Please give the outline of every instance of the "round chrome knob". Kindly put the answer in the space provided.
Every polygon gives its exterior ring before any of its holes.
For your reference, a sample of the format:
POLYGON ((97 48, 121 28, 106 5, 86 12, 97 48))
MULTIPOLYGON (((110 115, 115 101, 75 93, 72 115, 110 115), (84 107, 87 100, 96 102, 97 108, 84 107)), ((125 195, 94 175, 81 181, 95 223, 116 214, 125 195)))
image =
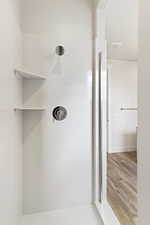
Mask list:
POLYGON ((60 106, 58 106, 54 108, 53 112, 53 116, 55 120, 60 121, 64 120, 67 116, 67 111, 64 107, 60 106))

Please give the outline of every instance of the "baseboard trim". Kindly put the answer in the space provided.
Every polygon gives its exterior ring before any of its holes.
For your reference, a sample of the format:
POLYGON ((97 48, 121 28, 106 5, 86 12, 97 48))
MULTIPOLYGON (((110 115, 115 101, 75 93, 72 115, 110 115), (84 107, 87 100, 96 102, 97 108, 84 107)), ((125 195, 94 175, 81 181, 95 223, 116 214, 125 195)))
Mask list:
POLYGON ((110 149, 111 150, 107 153, 115 153, 126 152, 130 152, 137 151, 137 147, 135 146, 128 146, 126 147, 118 147, 110 149))

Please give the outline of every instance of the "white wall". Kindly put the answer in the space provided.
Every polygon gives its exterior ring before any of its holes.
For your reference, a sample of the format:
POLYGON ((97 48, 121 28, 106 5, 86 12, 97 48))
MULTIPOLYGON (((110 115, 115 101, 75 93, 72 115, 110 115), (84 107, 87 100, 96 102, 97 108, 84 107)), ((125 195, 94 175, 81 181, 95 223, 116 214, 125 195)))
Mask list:
POLYGON ((146 0, 139 1, 140 5, 139 6, 139 20, 140 24, 139 31, 139 84, 139 125, 138 148, 138 186, 139 200, 138 198, 139 206, 139 220, 138 224, 149 225, 150 218, 149 207, 150 191, 149 193, 150 187, 150 181, 149 177, 150 165, 150 137, 149 133, 150 127, 150 105, 149 101, 150 83, 150 65, 149 61, 150 55, 149 47, 150 43, 150 22, 149 24, 150 16, 150 2, 146 0))
POLYGON ((22 184, 21 180, 22 172, 22 142, 21 115, 13 111, 14 106, 21 103, 22 99, 21 92, 21 81, 17 80, 14 75, 14 71, 15 67, 20 66, 21 62, 21 47, 20 18, 20 0, 6 0, 2 2, 0 9, 0 75, 0 224, 7 225, 15 225, 19 224, 19 220, 22 213, 22 184))
POLYGON ((24 113, 24 212, 29 213, 47 210, 52 210, 76 206, 91 203, 91 100, 91 85, 92 55, 92 41, 91 4, 89 0, 61 0, 25 0, 23 6, 23 14, 24 50, 24 67, 31 71, 46 74, 48 78, 46 82, 35 82, 33 81, 24 83, 24 103, 28 105, 47 105, 47 110, 43 113, 24 113), (54 106, 62 105, 66 107, 68 111, 68 118, 62 122, 54 122, 52 116, 52 111, 54 106), (60 44, 64 45, 65 49, 65 55, 60 60, 55 53, 55 47, 60 44))
POLYGON ((138 2, 140 1, 136 0, 132 1, 128 0, 124 1, 125 0, 106 0, 107 4, 106 5, 106 34, 108 49, 108 56, 110 59, 127 60, 137 60, 138 56, 138 2), (112 44, 117 42, 121 42, 121 46, 116 47, 112 44))
POLYGON ((135 151, 137 147, 137 134, 136 130, 137 126, 137 111, 123 111, 119 108, 137 108, 137 94, 138 96, 137 87, 137 78, 138 70, 137 62, 127 61, 111 60, 109 70, 109 110, 110 128, 109 133, 110 131, 109 142, 109 152, 118 152, 135 151))

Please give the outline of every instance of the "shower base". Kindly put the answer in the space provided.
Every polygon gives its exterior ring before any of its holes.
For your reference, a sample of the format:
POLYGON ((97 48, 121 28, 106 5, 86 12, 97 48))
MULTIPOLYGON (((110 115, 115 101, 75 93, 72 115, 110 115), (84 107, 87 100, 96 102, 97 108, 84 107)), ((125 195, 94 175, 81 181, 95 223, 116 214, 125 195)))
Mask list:
POLYGON ((38 213, 34 214, 26 215, 23 216, 23 220, 21 224, 22 225, 84 225, 82 224, 91 225, 103 225, 103 224, 96 212, 93 206, 82 206, 84 207, 80 207, 69 209, 61 210, 50 212, 38 213))

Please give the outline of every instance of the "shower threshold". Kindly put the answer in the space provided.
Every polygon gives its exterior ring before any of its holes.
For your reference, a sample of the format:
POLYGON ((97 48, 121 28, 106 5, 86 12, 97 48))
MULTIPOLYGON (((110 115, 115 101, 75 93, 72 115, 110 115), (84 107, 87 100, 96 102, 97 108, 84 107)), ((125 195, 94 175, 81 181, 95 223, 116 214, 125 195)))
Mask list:
POLYGON ((49 212, 37 213, 28 215, 24 215, 23 218, 21 225, 51 225, 49 224, 56 225, 84 225, 82 224, 91 225, 103 225, 103 224, 92 205, 88 205, 90 206, 84 206, 70 209, 60 210, 49 212))

